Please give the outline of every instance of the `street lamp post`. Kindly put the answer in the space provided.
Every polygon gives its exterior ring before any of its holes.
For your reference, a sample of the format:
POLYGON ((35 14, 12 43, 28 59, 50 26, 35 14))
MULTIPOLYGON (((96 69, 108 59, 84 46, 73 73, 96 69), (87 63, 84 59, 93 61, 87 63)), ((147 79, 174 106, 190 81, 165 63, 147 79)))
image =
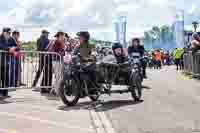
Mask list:
POLYGON ((198 25, 199 23, 195 21, 192 23, 194 28, 194 32, 198 31, 197 30, 198 25))

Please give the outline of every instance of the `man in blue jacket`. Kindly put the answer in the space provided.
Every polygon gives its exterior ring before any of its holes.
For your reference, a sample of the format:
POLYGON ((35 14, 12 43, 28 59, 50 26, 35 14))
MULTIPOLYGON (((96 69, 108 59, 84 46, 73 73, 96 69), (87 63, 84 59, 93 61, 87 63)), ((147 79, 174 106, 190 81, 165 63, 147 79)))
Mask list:
MULTIPOLYGON (((10 64, 11 62, 10 67, 10 81, 11 79, 10 84, 11 82, 10 86, 13 87, 17 87, 18 76, 19 72, 18 73, 17 57, 13 54, 11 54, 10 57, 10 64)), ((8 39, 10 40, 8 40, 11 46, 16 48, 15 51, 15 52, 20 50, 19 46, 18 48, 17 40, 13 37, 15 36, 13 36, 8 39)), ((15 33, 19 31, 15 31, 12 33, 17 34, 15 33)))
POLYGON ((9 28, 4 28, 2 34, 0 36, 0 49, 1 51, 5 51, 6 52, 1 52, 0 55, 0 60, 1 58, 0 65, 1 69, 0 74, 1 85, 0 90, 0 97, 6 98, 7 96, 8 98, 8 89, 5 89, 11 86, 10 67, 12 65, 11 60, 12 62, 12 57, 17 49, 17 48, 12 42, 10 39, 11 38, 10 33, 11 35, 11 29, 9 28))

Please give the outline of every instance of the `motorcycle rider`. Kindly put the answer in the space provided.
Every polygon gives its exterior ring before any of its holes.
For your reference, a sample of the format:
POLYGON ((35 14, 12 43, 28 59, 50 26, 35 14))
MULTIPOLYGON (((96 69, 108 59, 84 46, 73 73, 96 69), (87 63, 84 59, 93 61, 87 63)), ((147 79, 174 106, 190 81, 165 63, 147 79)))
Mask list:
POLYGON ((82 32, 78 32, 77 35, 79 38, 80 46, 75 49, 73 55, 79 55, 81 65, 82 64, 92 63, 87 67, 87 70, 90 77, 94 83, 97 88, 99 88, 100 87, 97 82, 96 79, 95 66, 96 68, 96 55, 95 46, 89 43, 90 35, 88 31, 80 31, 82 32))
POLYGON ((85 31, 80 31, 82 32, 78 32, 77 35, 79 38, 79 40, 80 46, 75 49, 73 54, 76 55, 80 54, 80 62, 83 63, 91 62, 95 62, 95 46, 89 43, 90 36, 89 32, 85 31))
MULTIPOLYGON (((132 41, 132 45, 128 47, 128 54, 130 57, 133 52, 137 52, 140 53, 140 56, 143 57, 145 52, 144 46, 142 46, 139 38, 133 38, 132 41)), ((141 59, 142 65, 142 70, 144 78, 147 78, 146 73, 146 62, 142 60, 141 59)))
POLYGON ((118 64, 123 63, 128 60, 127 59, 127 57, 126 59, 125 54, 123 48, 123 47, 120 43, 116 42, 117 43, 114 43, 112 47, 113 53, 115 57, 118 64))

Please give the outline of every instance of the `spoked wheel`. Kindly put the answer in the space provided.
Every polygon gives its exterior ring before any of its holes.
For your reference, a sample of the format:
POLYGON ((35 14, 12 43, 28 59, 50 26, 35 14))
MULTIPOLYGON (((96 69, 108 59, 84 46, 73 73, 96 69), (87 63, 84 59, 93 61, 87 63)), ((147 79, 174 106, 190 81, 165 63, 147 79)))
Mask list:
POLYGON ((131 87, 131 94, 134 100, 136 101, 140 101, 142 96, 142 79, 139 73, 137 72, 133 74, 132 81, 133 85, 131 87))
POLYGON ((77 104, 78 101, 80 97, 80 92, 78 91, 78 87, 76 82, 75 84, 75 80, 71 79, 72 80, 63 80, 60 85, 59 90, 59 95, 63 103, 68 106, 75 106, 73 105, 77 104))
POLYGON ((100 92, 99 94, 98 90, 91 90, 90 93, 89 97, 91 101, 94 101, 95 102, 96 100, 97 102, 100 96, 100 92))

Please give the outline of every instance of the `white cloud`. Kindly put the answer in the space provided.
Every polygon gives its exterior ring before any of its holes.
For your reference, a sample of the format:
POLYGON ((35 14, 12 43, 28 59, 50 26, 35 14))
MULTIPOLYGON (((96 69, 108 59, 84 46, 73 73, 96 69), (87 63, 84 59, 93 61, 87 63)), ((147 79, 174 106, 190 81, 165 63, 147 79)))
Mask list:
POLYGON ((20 29, 21 30, 23 29, 26 39, 35 38, 39 35, 39 31, 43 28, 47 28, 51 31, 54 32, 62 29, 67 32, 75 32, 81 30, 88 30, 94 32, 94 37, 101 39, 112 40, 112 20, 113 16, 120 15, 126 15, 128 18, 128 27, 127 39, 135 35, 141 35, 145 29, 153 26, 158 25, 171 24, 176 13, 176 9, 185 9, 185 13, 186 25, 189 25, 193 19, 200 20, 200 9, 195 6, 200 4, 200 0, 72 0, 74 1, 68 0, 8 0, 2 1, 0 3, 0 26, 7 24, 20 29))
POLYGON ((168 0, 150 0, 150 3, 158 6, 163 7, 166 5, 167 5, 168 0))
POLYGON ((193 14, 197 8, 197 5, 193 4, 192 3, 191 9, 188 10, 188 14, 193 14))

